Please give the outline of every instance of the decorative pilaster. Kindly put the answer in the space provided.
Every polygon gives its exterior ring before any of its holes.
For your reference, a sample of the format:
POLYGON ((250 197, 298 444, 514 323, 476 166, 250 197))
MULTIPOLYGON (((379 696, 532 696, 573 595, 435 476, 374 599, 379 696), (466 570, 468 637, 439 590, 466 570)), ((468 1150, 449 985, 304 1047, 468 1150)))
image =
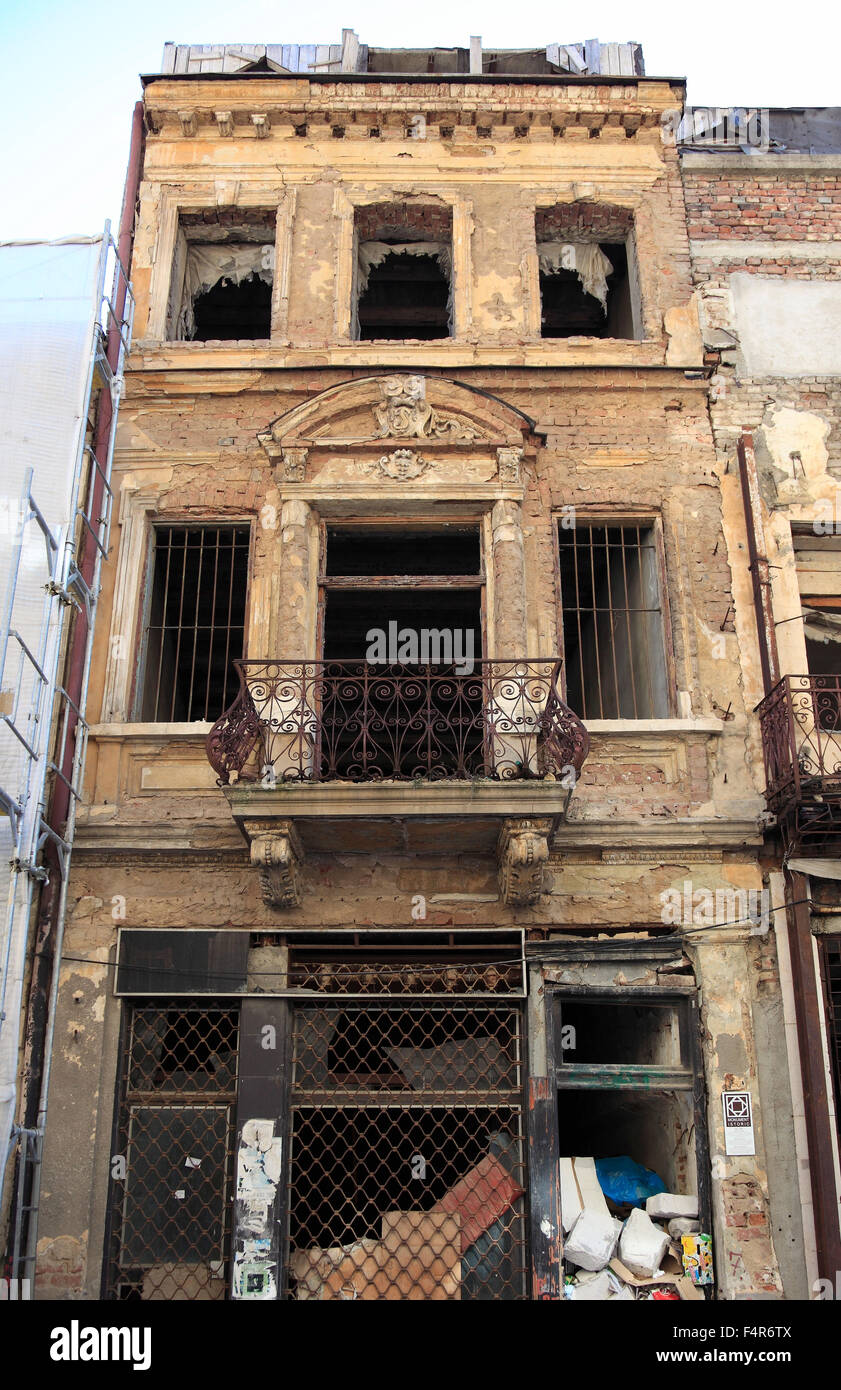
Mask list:
POLYGON ((516 658, 522 656, 527 647, 525 574, 521 508, 517 502, 499 501, 494 505, 491 518, 494 585, 494 658, 516 658))
POLYGON ((509 819, 503 822, 497 846, 500 892, 507 906, 527 906, 535 904, 544 890, 544 869, 549 857, 548 838, 552 829, 552 818, 509 819))

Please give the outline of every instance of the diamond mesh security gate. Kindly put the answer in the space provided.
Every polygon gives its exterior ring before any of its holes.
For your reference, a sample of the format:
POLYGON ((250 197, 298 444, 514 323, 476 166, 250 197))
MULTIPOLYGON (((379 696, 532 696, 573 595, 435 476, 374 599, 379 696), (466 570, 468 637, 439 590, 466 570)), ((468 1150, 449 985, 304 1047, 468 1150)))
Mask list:
POLYGON ((121 1299, 220 1299, 226 1297, 232 1158, 237 1076, 238 1010, 227 1007, 185 1007, 134 1006, 129 1011, 118 1082, 121 1097, 112 1162, 111 1253, 107 1295, 121 1299))
POLYGON ((339 1000, 335 1006, 294 1006, 293 1019, 286 1295, 293 1299, 375 1300, 514 1299, 526 1297, 525 1174, 522 1128, 523 1043, 520 1005, 408 1001, 383 1004, 339 1000))

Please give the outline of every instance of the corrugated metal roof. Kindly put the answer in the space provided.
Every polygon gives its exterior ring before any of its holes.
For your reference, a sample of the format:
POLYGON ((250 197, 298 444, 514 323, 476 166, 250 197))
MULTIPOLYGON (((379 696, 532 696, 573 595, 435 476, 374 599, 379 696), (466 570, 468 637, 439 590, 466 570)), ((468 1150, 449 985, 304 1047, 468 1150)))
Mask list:
MULTIPOLYGON (((253 70, 256 65, 269 71, 308 74, 391 72, 427 74, 469 73, 470 48, 384 49, 361 44, 353 30, 344 30, 341 44, 229 44, 187 45, 166 43, 161 72, 166 75, 235 73, 253 70)), ((575 44, 551 43, 540 49, 507 50, 486 48, 483 52, 483 72, 516 73, 569 73, 577 75, 644 76, 641 45, 634 42, 601 44, 597 39, 575 44)))

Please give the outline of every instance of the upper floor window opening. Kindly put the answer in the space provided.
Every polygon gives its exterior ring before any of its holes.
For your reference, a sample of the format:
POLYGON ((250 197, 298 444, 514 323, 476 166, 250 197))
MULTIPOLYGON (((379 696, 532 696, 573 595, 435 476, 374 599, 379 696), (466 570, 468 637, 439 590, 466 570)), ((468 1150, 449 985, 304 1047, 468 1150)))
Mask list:
POLYGON ((230 525, 158 525, 153 530, 148 589, 144 614, 136 718, 152 722, 184 722, 216 720, 234 697, 238 681, 233 661, 243 656, 250 535, 249 524, 230 525))
POLYGON ((452 274, 452 208, 441 203, 406 201, 357 207, 355 221, 357 295, 354 336, 359 340, 429 340, 450 337, 453 331, 452 274))
POLYGON ((275 232, 276 212, 272 210, 230 208, 180 213, 167 312, 167 337, 168 341, 267 340, 271 335, 271 306, 275 259, 275 232))
POLYGON ((630 210, 605 204, 572 203, 537 210, 535 220, 541 301, 541 334, 545 339, 576 336, 637 339, 640 318, 633 251, 632 216, 630 210))
POLYGON ((670 684, 666 656, 665 602, 661 584, 660 539, 656 527, 650 523, 590 522, 558 530, 564 654, 568 703, 583 720, 667 718, 671 712, 670 684))

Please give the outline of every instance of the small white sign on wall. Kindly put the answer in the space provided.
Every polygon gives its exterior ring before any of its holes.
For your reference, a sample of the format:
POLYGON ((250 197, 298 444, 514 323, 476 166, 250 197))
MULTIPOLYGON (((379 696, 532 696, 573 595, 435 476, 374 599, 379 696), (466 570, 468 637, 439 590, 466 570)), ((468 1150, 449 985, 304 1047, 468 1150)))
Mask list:
POLYGON ((728 1156, 755 1155, 755 1142, 751 1096, 749 1091, 724 1091, 722 1097, 725 1138, 725 1151, 728 1156))

